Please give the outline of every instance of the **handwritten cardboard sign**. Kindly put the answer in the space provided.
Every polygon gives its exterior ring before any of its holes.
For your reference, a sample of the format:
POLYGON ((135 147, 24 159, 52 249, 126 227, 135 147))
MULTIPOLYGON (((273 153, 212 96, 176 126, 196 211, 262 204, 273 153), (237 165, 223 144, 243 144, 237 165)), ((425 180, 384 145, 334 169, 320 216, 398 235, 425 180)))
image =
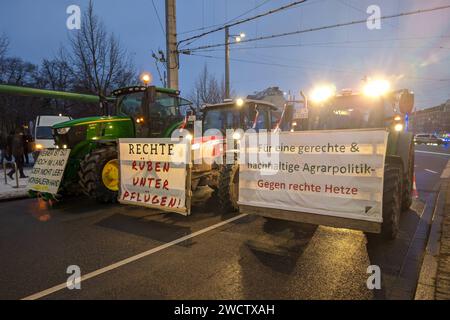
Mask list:
POLYGON ((186 199, 189 194, 186 190, 188 188, 187 179, 187 166, 190 160, 190 145, 187 141, 156 138, 154 139, 150 138, 138 139, 119 139, 120 175, 120 187, 119 202, 123 203, 149 207, 164 210, 188 214, 190 209, 186 199))
POLYGON ((28 183, 28 189, 40 192, 44 192, 52 194, 57 194, 60 185, 62 180, 71 149, 45 149, 41 151, 29 176, 28 183))

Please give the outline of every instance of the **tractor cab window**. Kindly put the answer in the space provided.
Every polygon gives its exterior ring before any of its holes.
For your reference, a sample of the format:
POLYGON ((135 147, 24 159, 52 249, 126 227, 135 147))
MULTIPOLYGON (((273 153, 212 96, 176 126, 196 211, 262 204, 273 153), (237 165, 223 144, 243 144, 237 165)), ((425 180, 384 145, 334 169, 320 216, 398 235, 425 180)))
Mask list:
POLYGON ((188 108, 191 102, 175 95, 166 94, 168 93, 157 92, 155 100, 148 107, 148 116, 149 116, 147 129, 148 131, 147 136, 152 137, 165 135, 171 127, 184 120, 184 115, 181 114, 181 108, 188 108))
POLYGON ((119 99, 120 99, 118 103, 119 110, 123 113, 134 118, 137 118, 138 116, 142 116, 142 114, 141 103, 144 96, 144 92, 137 92, 135 93, 127 94, 120 97, 119 99))
POLYGON ((384 127, 384 104, 383 100, 378 98, 372 99, 357 95, 341 96, 331 100, 321 105, 311 104, 309 111, 309 130, 325 130, 348 129, 371 128, 384 127))
POLYGON ((268 108, 259 106, 257 109, 258 113, 254 127, 256 131, 263 129, 269 130, 270 128, 269 122, 270 124, 268 108))
POLYGON ((219 108, 207 110, 205 114, 204 119, 203 127, 205 131, 209 129, 216 129, 221 130, 224 134, 226 131, 226 129, 236 129, 241 128, 241 113, 239 110, 223 107, 225 108, 219 108))

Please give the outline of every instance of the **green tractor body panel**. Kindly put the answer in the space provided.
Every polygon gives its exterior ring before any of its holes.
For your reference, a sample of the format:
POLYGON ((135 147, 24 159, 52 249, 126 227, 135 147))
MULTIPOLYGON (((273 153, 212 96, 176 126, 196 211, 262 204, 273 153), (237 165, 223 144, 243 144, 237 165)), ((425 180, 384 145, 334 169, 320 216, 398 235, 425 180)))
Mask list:
POLYGON ((53 126, 54 134, 56 145, 60 148, 67 148, 71 149, 69 160, 65 172, 64 182, 69 184, 77 180, 81 160, 89 153, 98 146, 99 143, 112 142, 119 138, 134 137, 135 133, 133 121, 130 117, 122 116, 103 116, 101 117, 90 117, 71 120, 53 126), (67 130, 63 135, 58 129, 67 130))
MULTIPOLYGON (((7 94, 23 96, 34 96, 38 97, 59 99, 75 101, 86 103, 100 103, 100 97, 95 95, 76 93, 59 91, 42 89, 33 88, 17 86, 9 85, 4 85, 0 84, 0 93, 7 94)), ((115 100, 115 97, 108 97, 105 99, 111 102, 115 100)))

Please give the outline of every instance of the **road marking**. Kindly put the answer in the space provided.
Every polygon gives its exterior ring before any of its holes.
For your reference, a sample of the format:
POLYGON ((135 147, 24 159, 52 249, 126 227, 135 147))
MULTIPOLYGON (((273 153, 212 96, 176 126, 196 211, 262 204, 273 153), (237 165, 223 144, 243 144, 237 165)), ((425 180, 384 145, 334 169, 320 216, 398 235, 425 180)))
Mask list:
MULTIPOLYGON (((197 236, 215 229, 232 222, 242 218, 249 214, 241 214, 234 217, 195 232, 162 245, 125 259, 89 273, 81 277, 80 282, 90 279, 107 272, 118 268, 130 263, 138 260, 155 253, 180 243, 197 236)), ((23 300, 36 300, 61 290, 67 288, 66 282, 63 283, 50 288, 31 295, 21 299, 23 300)))
POLYGON ((428 169, 424 169, 425 171, 435 174, 439 173, 438 172, 428 169))
POLYGON ((446 156, 450 156, 450 153, 443 153, 435 152, 425 151, 419 150, 415 150, 415 152, 420 153, 431 154, 442 155, 446 156))

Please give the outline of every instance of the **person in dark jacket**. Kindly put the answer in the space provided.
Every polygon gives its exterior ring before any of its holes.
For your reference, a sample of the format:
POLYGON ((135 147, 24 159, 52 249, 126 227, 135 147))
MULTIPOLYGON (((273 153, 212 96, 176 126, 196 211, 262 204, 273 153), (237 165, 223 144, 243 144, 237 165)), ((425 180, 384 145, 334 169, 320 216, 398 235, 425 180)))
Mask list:
MULTIPOLYGON (((10 141, 10 147, 11 153, 14 157, 15 162, 17 166, 17 168, 20 174, 20 178, 27 178, 24 173, 23 171, 24 159, 24 150, 23 135, 23 131, 19 128, 18 127, 15 131, 14 135, 9 139, 10 141)), ((11 168, 13 169, 8 173, 8 176, 12 179, 15 172, 15 168, 11 168)))
POLYGON ((32 140, 32 136, 28 133, 28 129, 26 129, 24 128, 23 140, 24 150, 24 159, 26 164, 28 165, 29 163, 29 152, 30 152, 29 148, 29 144, 32 140))
POLYGON ((3 167, 3 164, 7 157, 6 153, 7 147, 6 137, 1 134, 0 135, 0 154, 1 152, 0 159, 0 166, 3 167))

